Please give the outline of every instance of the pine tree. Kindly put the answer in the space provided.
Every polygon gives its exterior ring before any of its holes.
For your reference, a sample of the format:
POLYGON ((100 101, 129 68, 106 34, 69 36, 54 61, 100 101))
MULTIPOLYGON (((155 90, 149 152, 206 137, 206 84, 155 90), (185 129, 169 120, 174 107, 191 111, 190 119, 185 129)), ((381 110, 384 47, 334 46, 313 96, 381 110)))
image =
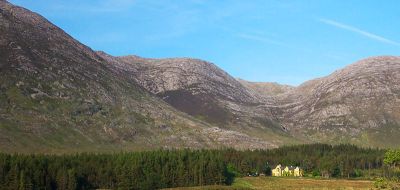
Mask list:
POLYGON ((68 176, 67 189, 76 189, 77 187, 76 173, 74 169, 70 169, 69 171, 68 169, 68 176))

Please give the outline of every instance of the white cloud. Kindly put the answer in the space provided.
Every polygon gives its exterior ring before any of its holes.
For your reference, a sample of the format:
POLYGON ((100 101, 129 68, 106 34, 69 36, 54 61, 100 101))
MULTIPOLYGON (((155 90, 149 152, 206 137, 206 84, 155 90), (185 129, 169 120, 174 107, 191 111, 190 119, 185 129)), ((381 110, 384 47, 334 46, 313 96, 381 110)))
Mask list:
POLYGON ((335 27, 350 31, 361 35, 371 39, 374 40, 385 43, 393 45, 400 46, 400 43, 386 38, 360 29, 353 26, 347 25, 333 20, 320 18, 322 19, 317 19, 321 22, 335 27))

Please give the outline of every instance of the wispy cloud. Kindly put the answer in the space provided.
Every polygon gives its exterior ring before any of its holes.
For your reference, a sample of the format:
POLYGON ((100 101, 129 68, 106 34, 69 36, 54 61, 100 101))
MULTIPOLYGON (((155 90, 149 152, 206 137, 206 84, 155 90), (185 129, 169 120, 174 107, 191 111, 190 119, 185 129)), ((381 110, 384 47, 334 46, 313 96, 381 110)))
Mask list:
POLYGON ((250 40, 259 42, 264 43, 275 45, 290 49, 303 52, 312 53, 313 51, 309 49, 303 47, 299 47, 292 44, 265 37, 264 36, 251 34, 245 33, 240 33, 236 35, 238 36, 236 37, 241 37, 239 38, 250 40))
MULTIPOLYGON (((240 38, 254 41, 262 43, 265 43, 275 45, 293 50, 298 51, 305 53, 313 54, 316 52, 311 49, 303 47, 296 46, 285 42, 276 40, 259 35, 244 33, 240 33, 236 35, 236 36, 240 38)), ((319 55, 332 59, 339 61, 345 61, 345 58, 341 56, 333 54, 334 53, 320 53, 319 55)))
POLYGON ((264 37, 256 35, 241 33, 237 35, 237 36, 241 38, 251 40, 260 42, 265 43, 276 45, 288 48, 294 48, 294 47, 290 45, 283 42, 278 41, 264 37))
POLYGON ((358 28, 353 26, 347 25, 333 20, 321 18, 319 19, 317 19, 321 22, 335 27, 353 32, 374 40, 384 43, 385 43, 393 45, 400 46, 400 43, 386 38, 369 32, 358 28))

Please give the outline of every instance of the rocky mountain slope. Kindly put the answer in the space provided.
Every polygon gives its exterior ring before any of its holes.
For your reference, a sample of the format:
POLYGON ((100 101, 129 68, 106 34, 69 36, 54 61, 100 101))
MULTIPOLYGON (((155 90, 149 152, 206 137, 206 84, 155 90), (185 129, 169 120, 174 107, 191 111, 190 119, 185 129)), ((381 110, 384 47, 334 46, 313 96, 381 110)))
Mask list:
POLYGON ((136 81, 143 87, 176 108, 205 121, 261 138, 272 140, 275 144, 283 144, 297 142, 353 143, 365 146, 389 147, 399 145, 400 141, 396 136, 400 135, 400 110, 399 89, 400 57, 388 56, 374 57, 363 60, 335 72, 329 76, 309 81, 297 87, 272 83, 257 83, 233 78, 212 64, 197 59, 147 59, 134 56, 113 58, 119 63, 133 65, 136 81))
MULTIPOLYGON (((136 81, 144 88, 150 92, 157 95, 177 108, 192 115, 203 117, 208 121, 222 124, 230 121, 234 116, 229 114, 225 108, 228 103, 222 103, 227 102, 246 104, 259 104, 263 101, 245 88, 233 78, 223 71, 215 66, 214 64, 199 60, 186 58, 156 59, 146 59, 135 56, 117 57, 116 59, 122 64, 132 65, 131 69, 135 75, 136 81), (202 103, 207 102, 207 104, 202 103)), ((100 52, 100 55, 110 56, 100 52)))
POLYGON ((400 92, 400 57, 386 56, 369 58, 353 64, 326 77, 315 79, 296 87, 271 83, 256 83, 234 78, 213 64, 202 60, 187 58, 151 59, 134 56, 115 57, 102 52, 95 52, 88 47, 80 43, 42 17, 25 9, 0 0, 0 151, 11 152, 61 152, 139 150, 163 147, 168 148, 215 148, 219 147, 250 148, 269 148, 287 144, 318 142, 337 143, 353 143, 364 146, 389 147, 400 145, 400 92))
POLYGON ((173 108, 141 87, 133 77, 133 72, 123 65, 119 65, 110 59, 104 58, 80 43, 42 17, 23 8, 15 6, 5 1, 0 1, 0 134, 0 151, 11 151, 28 152, 41 151, 45 152, 92 151, 107 151, 130 150, 163 147, 186 147, 197 148, 226 146, 240 148, 262 148, 277 146, 266 141, 239 132, 219 128, 194 118, 173 108), (237 145, 237 141, 244 142, 237 145))
POLYGON ((273 82, 251 82, 238 78, 237 80, 244 86, 249 89, 251 89, 262 95, 273 97, 287 92, 291 90, 295 89, 295 87, 288 85, 284 85, 273 82))
POLYGON ((291 137, 275 121, 278 110, 272 97, 267 97, 252 89, 247 88, 234 78, 213 64, 202 60, 186 58, 154 59, 149 59, 133 56, 114 57, 102 52, 97 52, 100 56, 132 73, 132 78, 145 89, 157 96, 177 109, 205 122, 215 125, 225 129, 232 130, 248 134, 248 135, 263 139, 277 145, 280 145, 297 141, 291 137))
POLYGON ((331 142, 348 142, 376 146, 383 146, 388 145, 399 146, 400 140, 397 138, 400 134, 400 57, 387 56, 369 58, 359 61, 333 73, 329 76, 306 82, 295 89, 284 94, 279 97, 279 104, 284 111, 282 117, 282 125, 290 130, 295 134, 302 134, 303 137, 316 141, 331 142))

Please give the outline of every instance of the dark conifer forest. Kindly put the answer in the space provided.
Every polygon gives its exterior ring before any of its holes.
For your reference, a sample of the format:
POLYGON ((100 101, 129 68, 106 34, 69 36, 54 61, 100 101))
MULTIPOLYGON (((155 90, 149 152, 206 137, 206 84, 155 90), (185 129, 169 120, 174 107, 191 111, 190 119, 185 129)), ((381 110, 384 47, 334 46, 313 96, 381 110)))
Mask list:
POLYGON ((307 175, 316 175, 341 178, 358 177, 367 171, 383 170, 383 163, 384 151, 377 149, 365 149, 350 145, 338 145, 312 144, 283 147, 269 150, 254 150, 240 151, 232 149, 214 150, 160 150, 140 152, 118 153, 108 154, 82 153, 71 155, 42 155, 0 154, 0 186, 6 189, 92 189, 100 188, 121 189, 155 189, 168 187, 193 186, 217 184, 228 185, 232 182, 234 177, 253 175, 259 173, 270 174, 271 168, 278 164, 298 166, 302 167, 307 175))

